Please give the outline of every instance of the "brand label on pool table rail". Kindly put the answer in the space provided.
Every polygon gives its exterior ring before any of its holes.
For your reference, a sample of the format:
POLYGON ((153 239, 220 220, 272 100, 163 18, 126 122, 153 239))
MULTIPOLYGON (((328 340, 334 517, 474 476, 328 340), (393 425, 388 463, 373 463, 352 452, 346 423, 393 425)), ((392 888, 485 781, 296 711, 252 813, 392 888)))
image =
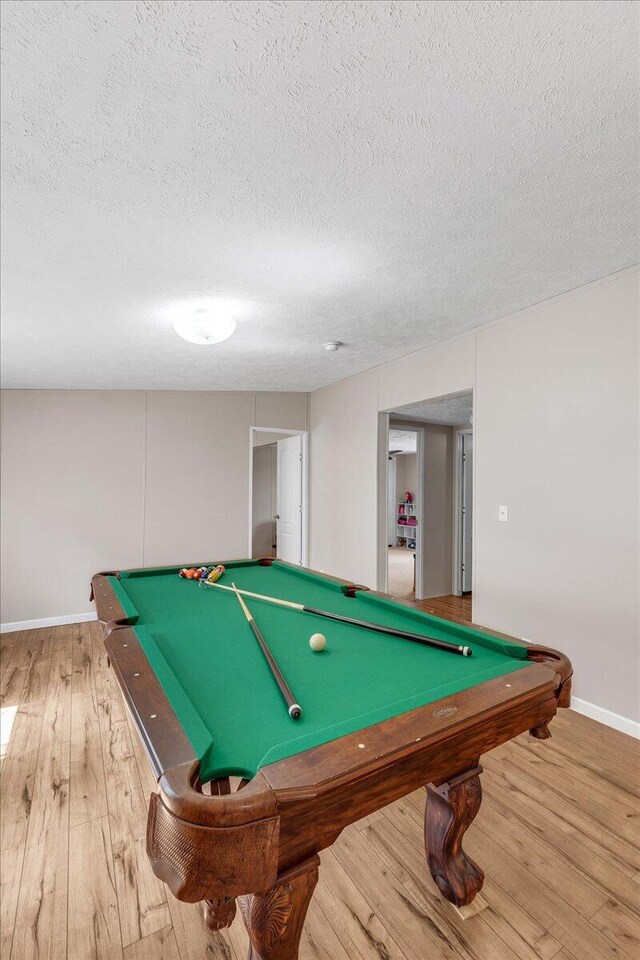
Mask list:
POLYGON ((437 718, 442 718, 449 717, 454 715, 458 712, 458 708, 454 707, 441 707, 434 711, 433 716, 437 718))

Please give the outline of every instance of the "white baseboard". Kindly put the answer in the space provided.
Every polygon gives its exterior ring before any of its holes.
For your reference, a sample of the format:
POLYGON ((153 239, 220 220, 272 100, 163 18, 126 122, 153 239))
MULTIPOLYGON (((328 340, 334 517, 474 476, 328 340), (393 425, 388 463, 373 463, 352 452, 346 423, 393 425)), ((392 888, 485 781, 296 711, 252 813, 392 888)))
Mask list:
POLYGON ((640 722, 624 717, 613 712, 584 700, 572 696, 571 701, 571 708, 577 712, 635 738, 640 739, 640 722))
POLYGON ((0 634, 29 630, 96 620, 98 615, 94 612, 62 616, 0 624, 0 634))

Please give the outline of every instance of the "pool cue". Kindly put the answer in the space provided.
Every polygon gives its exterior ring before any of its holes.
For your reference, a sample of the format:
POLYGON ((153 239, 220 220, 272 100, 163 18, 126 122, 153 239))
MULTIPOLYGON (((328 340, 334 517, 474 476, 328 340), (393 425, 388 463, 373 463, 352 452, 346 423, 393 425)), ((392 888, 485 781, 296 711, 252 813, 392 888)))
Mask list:
POLYGON ((301 715, 302 711, 295 699, 288 685, 264 639, 261 632, 235 584, 233 582, 231 588, 235 593, 250 626, 259 644, 288 708, 288 712, 291 718, 297 720, 301 715))
POLYGON ((304 612, 341 622, 427 646, 442 650, 466 657, 472 656, 472 649, 465 645, 459 645, 434 638, 425 636, 370 622, 348 617, 328 611, 325 611, 298 603, 252 592, 224 585, 218 582, 210 582, 203 580, 199 582, 204 585, 235 592, 239 594, 293 609, 299 612, 304 612))

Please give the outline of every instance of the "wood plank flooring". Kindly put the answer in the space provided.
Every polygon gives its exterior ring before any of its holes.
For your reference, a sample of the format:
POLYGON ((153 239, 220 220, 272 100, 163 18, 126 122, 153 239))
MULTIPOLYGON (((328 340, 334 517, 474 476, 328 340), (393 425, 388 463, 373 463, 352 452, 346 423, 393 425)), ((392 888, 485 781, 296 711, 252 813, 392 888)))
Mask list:
MULTIPOLYGON (((320 880, 308 915, 301 950, 302 960, 637 960, 640 956, 640 743, 571 711, 562 711, 552 726, 553 740, 541 743, 523 736, 483 758, 484 804, 465 841, 469 854, 484 867, 486 910, 463 921, 441 898, 427 873, 422 840, 424 792, 420 790, 349 828, 322 857, 320 880)), ((241 921, 217 935, 207 932, 198 906, 180 903, 153 877, 144 852, 146 808, 153 780, 106 661, 99 624, 91 623, 4 635, 2 642, 0 700, 13 727, 3 748, 1 826, 2 879, 0 959, 14 960, 243 960, 249 945, 241 921)), ((467 598, 438 598, 426 602, 437 614, 463 618, 449 603, 467 598)))
POLYGON ((450 595, 435 597, 420 601, 415 601, 415 605, 420 609, 443 618, 455 620, 461 622, 471 623, 472 619, 472 595, 469 593, 461 596, 450 595))

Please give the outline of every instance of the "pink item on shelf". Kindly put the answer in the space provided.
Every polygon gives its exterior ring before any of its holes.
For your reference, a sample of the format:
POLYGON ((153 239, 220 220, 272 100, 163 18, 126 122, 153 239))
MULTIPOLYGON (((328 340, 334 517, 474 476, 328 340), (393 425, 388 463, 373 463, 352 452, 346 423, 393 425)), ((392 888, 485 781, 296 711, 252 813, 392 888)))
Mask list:
POLYGON ((407 525, 417 526, 417 518, 413 516, 412 516, 407 519, 407 525))
POLYGON ((399 514, 403 514, 405 513, 405 509, 404 505, 399 505, 398 512, 399 514))
POLYGON ((405 501, 408 503, 412 503, 413 501, 413 496, 411 492, 407 491, 404 496, 405 501))

